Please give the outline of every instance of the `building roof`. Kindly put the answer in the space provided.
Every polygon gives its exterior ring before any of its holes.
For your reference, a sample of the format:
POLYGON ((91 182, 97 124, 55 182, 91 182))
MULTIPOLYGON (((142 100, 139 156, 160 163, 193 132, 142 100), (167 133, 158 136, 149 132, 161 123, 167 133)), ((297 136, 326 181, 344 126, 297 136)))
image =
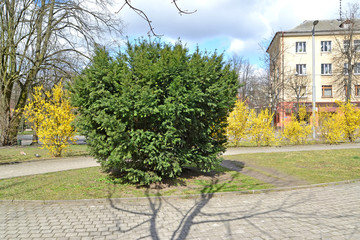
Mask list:
MULTIPOLYGON (((344 26, 345 26, 350 23, 350 21, 338 20, 320 20, 316 26, 316 32, 324 32, 324 31, 328 32, 339 31, 344 30, 344 26)), ((307 32, 311 32, 313 27, 314 20, 306 20, 301 24, 290 30, 284 32, 286 33, 307 32)), ((354 20, 355 25, 354 26, 355 29, 360 29, 360 19, 356 19, 358 20, 354 20)))
MULTIPOLYGON (((325 34, 323 35, 336 34, 343 34, 344 32, 343 31, 347 29, 347 25, 352 22, 349 20, 319 20, 315 28, 315 35, 320 35, 325 34)), ((281 31, 276 33, 273 38, 267 50, 267 52, 268 52, 274 40, 278 35, 289 36, 302 36, 311 35, 312 33, 313 26, 314 20, 307 20, 302 23, 294 28, 286 31, 281 31)), ((355 19, 354 21, 353 19, 355 32, 360 35, 360 19, 355 19)))

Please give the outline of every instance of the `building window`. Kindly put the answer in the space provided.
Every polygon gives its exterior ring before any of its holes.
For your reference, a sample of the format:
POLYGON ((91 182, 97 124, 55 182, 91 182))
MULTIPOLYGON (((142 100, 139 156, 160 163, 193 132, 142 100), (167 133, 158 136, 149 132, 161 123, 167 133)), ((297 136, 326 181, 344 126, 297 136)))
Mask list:
POLYGON ((321 51, 324 52, 331 52, 331 41, 321 41, 321 51))
POLYGON ((321 74, 324 75, 331 75, 332 73, 332 64, 321 64, 321 74))
POLYGON ((360 85, 355 85, 355 96, 360 97, 360 85))
POLYGON ((349 72, 348 67, 348 63, 344 63, 344 70, 343 68, 344 75, 348 75, 349 72))
POLYGON ((347 85, 344 85, 344 95, 347 96, 348 90, 347 85))
POLYGON ((307 98, 307 89, 305 85, 301 85, 303 86, 298 86, 298 97, 301 98, 307 98))
POLYGON ((354 74, 360 74, 360 63, 355 63, 354 68, 354 74))
POLYGON ((306 51, 306 42, 296 42, 296 53, 305 53, 306 51))
POLYGON ((343 41, 344 47, 344 51, 348 51, 348 50, 350 46, 350 41, 349 40, 345 40, 343 41))
POLYGON ((354 40, 354 45, 355 51, 358 51, 359 53, 360 49, 360 40, 354 40))
POLYGON ((299 75, 306 75, 306 64, 296 64, 296 74, 299 75))
POLYGON ((322 97, 332 97, 332 85, 322 85, 322 97))

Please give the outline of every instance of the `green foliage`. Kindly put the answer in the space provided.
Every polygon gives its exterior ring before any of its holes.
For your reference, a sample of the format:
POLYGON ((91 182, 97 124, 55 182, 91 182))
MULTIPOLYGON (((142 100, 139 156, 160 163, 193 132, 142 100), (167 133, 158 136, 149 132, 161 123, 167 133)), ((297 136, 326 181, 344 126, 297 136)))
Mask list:
POLYGON ((226 120, 235 103, 237 87, 237 74, 224 64, 222 55, 202 53, 198 51, 192 54, 179 43, 173 46, 168 44, 156 43, 140 40, 134 44, 128 43, 126 53, 119 53, 116 59, 111 58, 105 50, 97 49, 91 65, 77 78, 71 90, 73 104, 79 108, 80 116, 78 123, 81 133, 87 136, 91 154, 98 159, 105 170, 117 173, 128 181, 146 184, 167 178, 173 178, 180 175, 185 164, 194 164, 204 171, 210 171, 218 162, 217 155, 225 150, 224 145, 226 141, 226 120))
POLYGON ((307 125, 306 120, 305 122, 306 113, 307 115, 306 108, 303 106, 299 108, 298 118, 294 113, 291 117, 291 121, 286 125, 284 129, 283 136, 289 140, 292 143, 298 144, 307 142, 307 138, 311 132, 311 125, 307 125))
POLYGON ((258 114, 253 110, 252 109, 250 113, 249 126, 248 134, 251 138, 251 141, 257 144, 257 146, 264 145, 268 146, 269 145, 270 145, 276 141, 275 137, 275 133, 273 128, 271 125, 271 121, 273 116, 268 109, 264 109, 266 110, 260 110, 262 111, 258 114))

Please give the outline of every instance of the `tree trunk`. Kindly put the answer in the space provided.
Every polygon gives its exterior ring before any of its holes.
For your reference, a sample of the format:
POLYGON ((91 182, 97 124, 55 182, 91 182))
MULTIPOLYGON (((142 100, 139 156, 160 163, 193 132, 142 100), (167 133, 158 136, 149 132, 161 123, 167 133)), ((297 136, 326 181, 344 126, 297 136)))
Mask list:
POLYGON ((24 106, 25 106, 27 97, 27 91, 26 87, 22 88, 18 101, 15 107, 15 109, 11 109, 10 105, 12 87, 7 89, 3 88, 4 95, 1 96, 0 110, 1 122, 1 134, 0 145, 4 146, 11 145, 15 145, 17 142, 17 138, 18 128, 20 124, 24 106))

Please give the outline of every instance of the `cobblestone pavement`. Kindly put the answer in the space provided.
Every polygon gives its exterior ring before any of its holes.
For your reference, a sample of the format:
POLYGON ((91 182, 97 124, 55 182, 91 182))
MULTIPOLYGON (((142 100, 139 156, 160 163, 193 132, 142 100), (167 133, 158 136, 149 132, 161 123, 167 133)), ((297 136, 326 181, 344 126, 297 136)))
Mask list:
POLYGON ((41 202, 42 201, 0 201, 0 238, 5 239, 246 239, 360 239, 360 182, 284 191, 249 194, 241 194, 203 195, 196 198, 183 198, 176 197, 162 198, 120 199, 41 202))

